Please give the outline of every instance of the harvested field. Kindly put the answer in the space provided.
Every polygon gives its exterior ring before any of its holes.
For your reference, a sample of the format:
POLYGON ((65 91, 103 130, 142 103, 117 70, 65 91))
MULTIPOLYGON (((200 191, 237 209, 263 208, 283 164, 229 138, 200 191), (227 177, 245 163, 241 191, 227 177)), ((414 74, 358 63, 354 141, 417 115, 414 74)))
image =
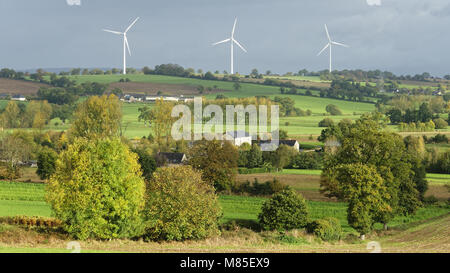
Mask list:
POLYGON ((49 87, 49 85, 33 82, 24 81, 20 80, 15 80, 0 78, 0 94, 17 95, 32 95, 36 94, 40 87, 49 87))

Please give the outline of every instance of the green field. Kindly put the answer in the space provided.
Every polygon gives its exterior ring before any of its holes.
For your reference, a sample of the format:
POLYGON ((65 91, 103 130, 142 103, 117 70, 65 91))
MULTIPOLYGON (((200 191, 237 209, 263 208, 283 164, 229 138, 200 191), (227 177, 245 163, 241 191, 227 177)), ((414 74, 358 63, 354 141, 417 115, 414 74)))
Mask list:
POLYGON ((427 174, 427 180, 428 180, 430 185, 450 185, 450 175, 448 174, 429 174, 431 173, 427 174))
MULTIPOLYGON (((49 217, 51 216, 51 208, 44 200, 45 188, 44 184, 22 183, 0 181, 0 217, 5 216, 14 216, 19 215, 49 217)), ((222 195, 218 198, 223 209, 223 216, 220 222, 225 223, 231 221, 235 221, 239 222, 246 221, 256 221, 262 205, 266 198, 222 195)), ((347 232, 353 232, 353 229, 347 224, 346 215, 346 203, 332 202, 307 201, 311 219, 317 219, 327 217, 334 217, 340 220, 344 230, 347 232)), ((416 215, 407 217, 396 217, 391 224, 393 226, 426 219, 441 215, 449 212, 449 208, 437 207, 429 207, 420 209, 416 215)), ((376 227, 381 229, 381 226, 376 227)))
MULTIPOLYGON (((224 215, 221 222, 236 221, 257 221, 257 217, 260 212, 261 207, 266 198, 235 196, 220 196, 220 203, 223 207, 224 215)), ((345 232, 356 232, 347 224, 347 215, 346 211, 347 207, 347 203, 331 202, 307 201, 311 220, 329 217, 333 217, 339 219, 345 232)), ((393 227, 404 224, 423 220, 442 215, 450 212, 448 208, 435 206, 437 207, 429 206, 431 207, 422 208, 413 216, 398 216, 393 219, 389 225, 393 227)), ((382 228, 381 224, 377 224, 375 228, 380 229, 382 228)))

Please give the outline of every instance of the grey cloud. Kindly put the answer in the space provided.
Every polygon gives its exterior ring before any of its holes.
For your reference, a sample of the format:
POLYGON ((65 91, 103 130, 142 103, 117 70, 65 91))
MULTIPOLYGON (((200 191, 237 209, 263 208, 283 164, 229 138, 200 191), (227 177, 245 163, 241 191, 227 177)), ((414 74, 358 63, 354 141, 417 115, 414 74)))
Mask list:
POLYGON ((397 73, 419 73, 426 71, 440 75, 449 74, 450 56, 446 52, 450 42, 450 38, 445 35, 450 21, 450 6, 447 0, 383 0, 381 6, 368 6, 365 0, 230 0, 226 1, 220 0, 86 0, 76 8, 67 5, 66 1, 42 0, 38 1, 20 0, 0 0, 0 30, 3 34, 0 46, 0 65, 21 69, 43 67, 119 67, 121 63, 121 41, 116 37, 101 32, 102 28, 122 29, 133 18, 140 15, 141 19, 128 35, 133 54, 129 61, 129 66, 140 67, 172 62, 188 67, 201 68, 205 70, 229 70, 229 47, 211 47, 211 43, 226 37, 231 30, 234 17, 239 17, 236 35, 248 50, 248 54, 236 52, 236 65, 239 72, 248 72, 255 67, 262 71, 269 69, 281 73, 305 68, 313 70, 327 69, 327 55, 316 57, 317 52, 322 48, 326 41, 323 24, 327 23, 334 40, 352 45, 350 49, 336 48, 335 65, 337 69, 376 69, 391 70, 397 73))

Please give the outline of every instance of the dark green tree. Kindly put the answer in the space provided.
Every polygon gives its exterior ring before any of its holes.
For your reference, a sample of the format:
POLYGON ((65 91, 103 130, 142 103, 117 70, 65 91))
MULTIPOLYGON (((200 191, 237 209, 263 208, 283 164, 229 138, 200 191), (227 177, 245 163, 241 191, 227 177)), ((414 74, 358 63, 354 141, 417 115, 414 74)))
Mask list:
POLYGON ((52 149, 50 148, 44 148, 39 152, 38 156, 37 165, 38 167, 36 172, 40 178, 40 179, 45 180, 49 179, 55 172, 56 170, 56 161, 58 157, 57 153, 52 149))

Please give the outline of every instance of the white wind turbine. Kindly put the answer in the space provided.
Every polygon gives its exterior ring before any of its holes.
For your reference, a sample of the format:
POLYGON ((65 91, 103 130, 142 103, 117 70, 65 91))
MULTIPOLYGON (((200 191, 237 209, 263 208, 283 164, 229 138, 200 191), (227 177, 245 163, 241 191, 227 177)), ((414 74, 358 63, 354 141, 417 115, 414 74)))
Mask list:
POLYGON ((325 23, 325 28, 328 40, 328 42, 326 46, 319 52, 317 56, 321 55, 328 47, 329 49, 329 55, 330 60, 329 67, 329 71, 331 74, 332 70, 332 45, 336 45, 346 47, 348 48, 349 46, 344 44, 332 41, 326 24, 325 23))
POLYGON ((138 16, 132 23, 124 32, 115 31, 104 29, 103 30, 103 31, 108 32, 119 35, 123 35, 123 74, 126 75, 126 67, 127 69, 126 62, 126 53, 127 49, 130 56, 131 56, 131 52, 128 41, 127 37, 127 33, 134 25, 140 18, 138 16))
POLYGON ((231 46, 231 74, 234 74, 234 44, 235 44, 241 48, 244 52, 248 52, 247 51, 238 41, 234 39, 234 35, 237 21, 237 19, 236 17, 234 24, 231 35, 231 37, 227 39, 213 44, 213 46, 224 43, 230 42, 231 46))

